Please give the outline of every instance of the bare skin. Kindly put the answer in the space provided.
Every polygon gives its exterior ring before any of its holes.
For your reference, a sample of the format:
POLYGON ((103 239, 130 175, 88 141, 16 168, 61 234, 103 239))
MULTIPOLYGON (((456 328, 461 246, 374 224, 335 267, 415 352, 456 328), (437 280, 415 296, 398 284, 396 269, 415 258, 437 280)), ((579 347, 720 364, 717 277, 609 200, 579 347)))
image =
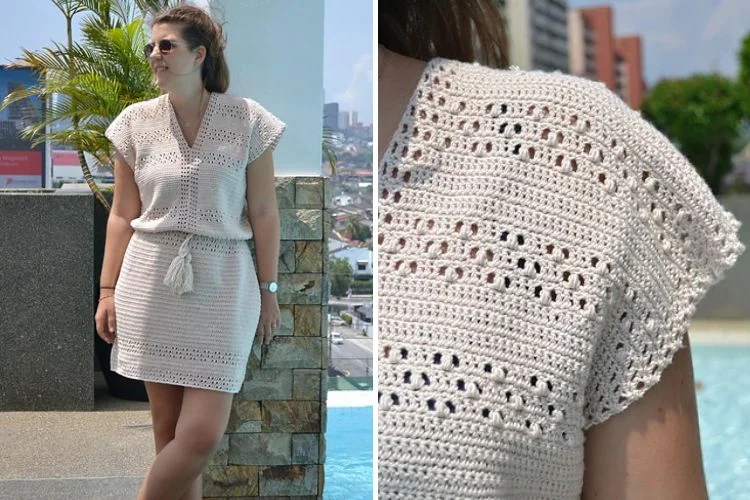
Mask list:
MULTIPOLYGON (((660 381, 624 411, 586 431, 584 484, 582 496, 583 500, 706 500, 707 494, 701 452, 696 397, 689 340, 686 336, 685 347, 675 354, 672 364, 666 368, 660 381)), ((379 60, 379 102, 378 155, 380 162, 399 124, 410 98, 427 63, 390 52, 381 48, 379 60)))

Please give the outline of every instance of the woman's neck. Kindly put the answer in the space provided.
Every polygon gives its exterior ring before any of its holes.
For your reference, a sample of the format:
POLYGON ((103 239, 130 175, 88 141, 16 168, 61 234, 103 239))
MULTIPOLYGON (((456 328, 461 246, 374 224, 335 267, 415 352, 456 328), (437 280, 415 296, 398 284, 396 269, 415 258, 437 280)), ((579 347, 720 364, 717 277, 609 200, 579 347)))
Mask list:
POLYGON ((378 68, 378 162, 380 162, 397 128, 412 95, 426 66, 426 62, 395 53, 379 45, 378 68))

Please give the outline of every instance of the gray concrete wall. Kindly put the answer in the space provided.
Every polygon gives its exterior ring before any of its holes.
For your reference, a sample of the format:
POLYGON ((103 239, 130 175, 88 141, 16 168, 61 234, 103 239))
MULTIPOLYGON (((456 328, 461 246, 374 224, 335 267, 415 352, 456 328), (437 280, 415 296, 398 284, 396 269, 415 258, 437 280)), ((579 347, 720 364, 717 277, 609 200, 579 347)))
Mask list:
POLYGON ((0 192, 0 411, 90 410, 94 408, 93 300, 94 270, 93 246, 94 198, 89 193, 79 194, 28 193, 0 192))
POLYGON ((720 203, 742 223, 739 233, 739 239, 748 248, 729 271, 722 281, 709 290, 702 302, 698 305, 694 318, 702 320, 750 320, 750 195, 733 195, 719 198, 720 203))

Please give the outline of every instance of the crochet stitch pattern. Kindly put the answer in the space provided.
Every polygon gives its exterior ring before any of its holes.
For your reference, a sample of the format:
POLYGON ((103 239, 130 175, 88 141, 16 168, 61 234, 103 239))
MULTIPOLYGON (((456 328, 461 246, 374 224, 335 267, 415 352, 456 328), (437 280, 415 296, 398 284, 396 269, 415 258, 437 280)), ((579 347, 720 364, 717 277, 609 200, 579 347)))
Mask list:
POLYGON ((697 304, 745 249, 736 234, 741 224, 718 203, 701 177, 668 140, 602 84, 558 73, 495 69, 443 59, 429 61, 382 160, 379 169, 378 304, 379 495, 381 499, 579 498, 583 486, 584 431, 628 407, 656 383, 680 346, 697 304))

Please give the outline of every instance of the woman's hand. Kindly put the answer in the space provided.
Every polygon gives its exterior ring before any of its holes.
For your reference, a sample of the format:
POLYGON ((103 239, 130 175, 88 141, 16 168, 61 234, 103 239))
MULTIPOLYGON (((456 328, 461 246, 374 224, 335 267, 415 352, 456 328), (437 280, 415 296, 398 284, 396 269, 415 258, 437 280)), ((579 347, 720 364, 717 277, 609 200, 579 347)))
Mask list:
POLYGON ((268 345, 271 341, 278 330, 280 325, 280 311, 276 294, 268 292, 267 290, 261 290, 261 307, 259 327, 259 331, 262 343, 268 345))
POLYGON ((97 333, 103 340, 109 344, 113 344, 116 333, 116 324, 114 300, 114 295, 100 298, 95 316, 95 321, 97 333))

